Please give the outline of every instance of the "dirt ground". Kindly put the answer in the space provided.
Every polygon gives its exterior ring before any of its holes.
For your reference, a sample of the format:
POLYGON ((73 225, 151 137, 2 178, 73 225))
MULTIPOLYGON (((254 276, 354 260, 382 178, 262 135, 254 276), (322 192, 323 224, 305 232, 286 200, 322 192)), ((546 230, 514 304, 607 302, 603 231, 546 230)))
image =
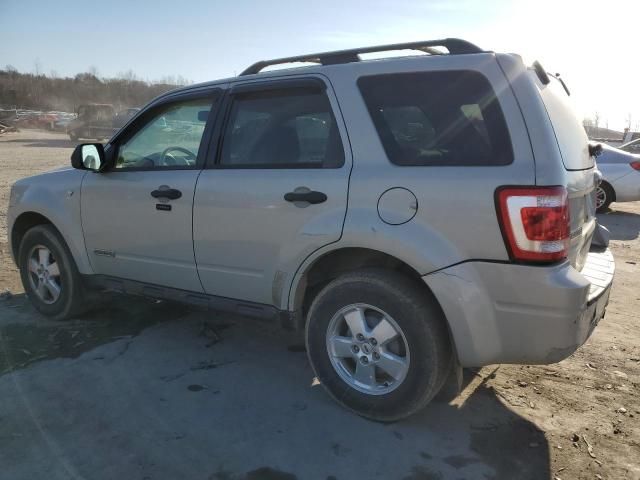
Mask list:
POLYGON ((496 365, 465 373, 465 389, 454 401, 436 400, 423 413, 392 425, 374 424, 344 411, 313 385, 312 373, 297 337, 282 334, 269 326, 231 316, 188 312, 184 308, 145 300, 114 297, 81 320, 63 324, 52 323, 36 314, 24 297, 15 267, 8 256, 5 215, 11 183, 19 178, 67 164, 73 145, 62 135, 30 130, 0 136, 0 292, 8 288, 14 295, 0 301, 0 459, 2 478, 77 478, 320 479, 382 478, 391 479, 640 479, 640 202, 614 205, 598 220, 610 230, 617 270, 607 314, 589 341, 568 360, 549 366, 496 365))

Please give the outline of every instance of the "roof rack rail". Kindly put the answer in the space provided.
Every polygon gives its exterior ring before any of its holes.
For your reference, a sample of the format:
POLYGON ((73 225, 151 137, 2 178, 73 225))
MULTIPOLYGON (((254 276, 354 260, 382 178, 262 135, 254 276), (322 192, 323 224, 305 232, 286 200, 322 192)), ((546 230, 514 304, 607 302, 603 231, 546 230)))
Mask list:
POLYGON ((465 40, 454 38, 448 38, 444 39, 392 44, 319 53, 261 61, 255 63, 240 73, 241 76, 256 74, 268 66, 290 63, 302 62, 309 63, 317 63, 323 65, 329 65, 349 63, 360 61, 359 54, 399 50, 415 50, 434 55, 442 54, 443 52, 437 50, 433 47, 444 47, 448 50, 449 54, 460 54, 481 53, 484 51, 477 46, 465 40))

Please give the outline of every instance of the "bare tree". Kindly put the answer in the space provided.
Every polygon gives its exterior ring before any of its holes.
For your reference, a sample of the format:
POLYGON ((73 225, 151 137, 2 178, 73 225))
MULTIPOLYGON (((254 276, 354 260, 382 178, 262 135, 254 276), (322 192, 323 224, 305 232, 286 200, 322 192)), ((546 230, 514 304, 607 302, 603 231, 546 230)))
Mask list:
POLYGON ((42 64, 39 58, 36 58, 34 62, 34 73, 36 76, 40 76, 42 71, 42 64))
POLYGON ((8 66, 4 69, 0 69, 0 104, 45 110, 75 111, 76 106, 87 103, 110 103, 118 108, 133 107, 140 107, 153 98, 176 87, 179 83, 187 85, 190 81, 179 76, 167 76, 165 80, 170 80, 174 83, 163 83, 142 81, 131 69, 117 78, 96 78, 97 68, 90 72, 79 73, 73 77, 60 77, 53 69, 49 76, 30 73, 19 73, 13 66, 8 66))

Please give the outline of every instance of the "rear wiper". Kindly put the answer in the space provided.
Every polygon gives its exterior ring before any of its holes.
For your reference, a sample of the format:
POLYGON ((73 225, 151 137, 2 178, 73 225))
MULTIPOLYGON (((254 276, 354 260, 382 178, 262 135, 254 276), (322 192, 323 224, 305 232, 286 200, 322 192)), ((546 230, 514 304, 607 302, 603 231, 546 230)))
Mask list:
POLYGON ((554 76, 561 84, 569 97, 571 95, 569 90, 567 86, 563 80, 560 75, 560 73, 556 73, 554 76))

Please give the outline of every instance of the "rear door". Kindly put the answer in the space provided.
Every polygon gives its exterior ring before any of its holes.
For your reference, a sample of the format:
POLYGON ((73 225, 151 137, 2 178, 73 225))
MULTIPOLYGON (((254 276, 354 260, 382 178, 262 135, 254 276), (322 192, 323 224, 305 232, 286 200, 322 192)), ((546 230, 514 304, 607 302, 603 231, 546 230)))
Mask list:
POLYGON ((569 257, 574 267, 581 270, 586 260, 596 223, 595 216, 595 164, 594 159, 589 152, 589 141, 581 121, 577 115, 567 92, 559 80, 550 75, 550 83, 545 85, 537 83, 539 90, 553 128, 568 180, 567 185, 569 201, 571 228, 571 239, 569 257))
POLYGON ((279 306, 284 292, 286 274, 293 274, 298 265, 313 251, 340 238, 347 206, 348 183, 351 161, 345 132, 333 94, 319 77, 288 77, 288 80, 270 80, 234 85, 226 101, 226 121, 220 129, 219 141, 209 151, 218 153, 207 159, 210 163, 198 180, 194 205, 194 247, 198 270, 205 292, 213 295, 279 306))

